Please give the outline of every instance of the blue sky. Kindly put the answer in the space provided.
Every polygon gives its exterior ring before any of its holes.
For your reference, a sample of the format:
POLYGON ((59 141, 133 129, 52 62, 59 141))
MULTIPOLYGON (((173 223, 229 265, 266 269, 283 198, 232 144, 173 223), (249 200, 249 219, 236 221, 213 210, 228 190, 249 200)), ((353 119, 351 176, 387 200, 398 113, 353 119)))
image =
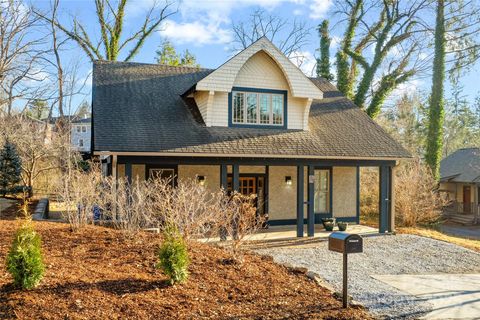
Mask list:
MULTIPOLYGON (((246 21, 251 13, 257 9, 262 9, 269 13, 290 20, 306 21, 307 28, 311 28, 309 42, 302 50, 302 54, 305 58, 301 67, 306 73, 310 73, 314 67, 314 59, 318 45, 318 37, 315 27, 325 18, 331 19, 330 24, 332 28, 331 35, 333 39, 331 56, 335 55, 337 43, 343 32, 343 25, 337 24, 336 17, 332 18, 334 9, 332 0, 190 0, 184 0, 178 4, 179 12, 170 17, 155 34, 150 37, 134 60, 138 62, 154 63, 155 51, 165 38, 169 39, 180 52, 187 49, 196 56, 202 67, 213 68, 217 67, 233 55, 232 34, 231 27, 232 21, 246 21)), ((74 15, 91 30, 96 26, 95 8, 93 0, 61 0, 60 11, 61 22, 69 26, 74 15)), ((135 30, 154 0, 131 0, 127 8, 124 32, 128 34, 129 30, 135 30)), ((478 62, 473 71, 461 80, 466 95, 469 100, 473 100, 480 90, 478 72, 480 64, 478 62)), ((91 71, 91 64, 73 42, 68 50, 63 53, 64 59, 72 61, 81 56, 82 61, 79 72, 83 78, 91 71)), ((416 89, 429 91, 430 85, 430 77, 425 77, 421 79, 415 79, 395 92, 395 96, 405 91, 410 92, 416 89)), ((36 0, 33 5, 43 8, 49 8, 49 1, 36 0)), ((76 97, 75 103, 79 103, 82 99, 91 100, 88 94, 84 97, 76 97)))

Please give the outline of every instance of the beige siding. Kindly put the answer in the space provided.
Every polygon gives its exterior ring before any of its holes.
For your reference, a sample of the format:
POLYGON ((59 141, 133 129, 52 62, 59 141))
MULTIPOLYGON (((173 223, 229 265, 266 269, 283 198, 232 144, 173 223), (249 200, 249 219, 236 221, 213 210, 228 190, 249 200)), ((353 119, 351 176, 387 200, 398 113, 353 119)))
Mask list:
POLYGON ((242 87, 248 87, 268 89, 289 90, 289 85, 282 71, 273 59, 269 55, 262 51, 260 51, 248 59, 240 69, 235 79, 233 86, 242 87))
POLYGON ((124 178, 125 176, 125 164, 117 164, 117 178, 124 178))
POLYGON ((301 70, 297 67, 266 38, 262 38, 241 52, 214 71, 209 75, 198 82, 196 86, 197 90, 212 91, 220 91, 229 92, 233 86, 239 71, 244 65, 247 60, 261 50, 266 53, 278 64, 286 78, 290 88, 292 96, 296 97, 320 99, 324 96, 321 91, 305 76, 301 70))
POLYGON ((145 165, 141 164, 132 164, 132 171, 133 181, 137 180, 141 181, 146 179, 145 174, 145 169, 146 171, 145 165))
POLYGON ((216 92, 213 98, 213 102, 211 116, 212 117, 211 122, 211 126, 221 126, 225 127, 228 126, 228 93, 224 92, 216 92))
MULTIPOLYGON (((265 166, 239 166, 239 173, 242 174, 252 173, 255 174, 264 174, 266 170, 265 171, 265 166)), ((227 168, 227 172, 230 173, 232 173, 232 166, 228 166, 227 168)))
POLYGON ((207 115, 207 108, 209 93, 208 91, 196 91, 194 95, 194 99, 203 118, 206 123, 207 115))
POLYGON ((292 219, 296 219, 296 205, 297 183, 296 174, 297 172, 296 167, 278 166, 271 166, 269 169, 269 195, 268 199, 269 203, 268 205, 269 211, 269 220, 292 219), (292 185, 287 186, 285 182, 285 176, 292 176, 292 185))
POLYGON ((333 217, 356 217, 357 187, 356 167, 333 167, 332 171, 333 193, 333 217))
POLYGON ((215 191, 219 190, 220 186, 220 165, 178 165, 178 177, 180 180, 185 179, 194 179, 200 175, 205 176, 206 179, 205 184, 211 191, 215 191))

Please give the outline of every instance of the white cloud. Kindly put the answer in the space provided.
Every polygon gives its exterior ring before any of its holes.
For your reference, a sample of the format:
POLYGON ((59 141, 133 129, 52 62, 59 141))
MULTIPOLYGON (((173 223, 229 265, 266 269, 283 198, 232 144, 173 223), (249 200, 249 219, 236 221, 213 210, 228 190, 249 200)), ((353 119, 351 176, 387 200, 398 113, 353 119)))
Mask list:
POLYGON ((316 60, 313 54, 309 51, 296 51, 291 54, 289 58, 294 64, 302 70, 305 75, 309 76, 313 76, 315 72, 316 60))
POLYGON ((296 9, 294 10, 293 11, 293 15, 298 16, 303 14, 303 11, 300 9, 296 9))
POLYGON ((162 36, 178 44, 191 43, 199 45, 221 43, 229 43, 232 39, 232 34, 230 30, 221 28, 219 23, 210 22, 205 24, 198 21, 187 23, 178 23, 172 20, 168 20, 163 25, 160 31, 159 31, 162 36))
POLYGON ((310 12, 310 18, 315 19, 320 19, 326 16, 326 14, 330 8, 332 6, 333 2, 332 0, 313 0, 309 7, 311 11, 310 12))

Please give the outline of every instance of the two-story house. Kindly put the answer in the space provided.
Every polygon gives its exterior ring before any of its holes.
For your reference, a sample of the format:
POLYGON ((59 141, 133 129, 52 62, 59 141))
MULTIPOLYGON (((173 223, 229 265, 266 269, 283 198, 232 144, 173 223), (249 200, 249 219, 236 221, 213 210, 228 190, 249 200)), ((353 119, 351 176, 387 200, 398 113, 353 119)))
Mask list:
POLYGON ((70 140, 71 138, 71 144, 74 149, 82 153, 91 153, 91 140, 92 134, 91 127, 92 129, 91 121, 91 117, 83 117, 85 118, 76 119, 72 120, 70 125, 71 129, 70 140))
POLYGON ((313 237, 315 224, 323 217, 335 217, 339 220, 359 222, 359 167, 364 166, 377 166, 380 170, 380 232, 390 232, 394 229, 393 170, 399 159, 410 157, 409 153, 361 110, 324 79, 307 77, 266 38, 261 38, 214 70, 151 64, 97 61, 93 68, 93 153, 106 159, 109 174, 120 177, 147 179, 158 174, 177 179, 193 178, 213 190, 221 187, 245 193, 257 193, 257 208, 260 214, 268 214, 268 225, 296 225, 298 236, 304 236, 304 224, 307 224, 307 234, 313 237))

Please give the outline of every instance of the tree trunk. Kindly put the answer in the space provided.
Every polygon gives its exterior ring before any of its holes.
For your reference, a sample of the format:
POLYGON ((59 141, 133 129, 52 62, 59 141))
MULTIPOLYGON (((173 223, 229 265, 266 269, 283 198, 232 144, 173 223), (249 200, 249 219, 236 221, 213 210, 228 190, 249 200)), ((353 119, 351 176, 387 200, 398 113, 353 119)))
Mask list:
POLYGON ((435 53, 433 65, 432 88, 430 99, 426 153, 426 162, 430 167, 435 178, 438 180, 439 176, 439 164, 441 159, 442 151, 444 115, 444 88, 445 66, 445 28, 444 5, 444 0, 437 0, 437 8, 435 34, 435 53))

